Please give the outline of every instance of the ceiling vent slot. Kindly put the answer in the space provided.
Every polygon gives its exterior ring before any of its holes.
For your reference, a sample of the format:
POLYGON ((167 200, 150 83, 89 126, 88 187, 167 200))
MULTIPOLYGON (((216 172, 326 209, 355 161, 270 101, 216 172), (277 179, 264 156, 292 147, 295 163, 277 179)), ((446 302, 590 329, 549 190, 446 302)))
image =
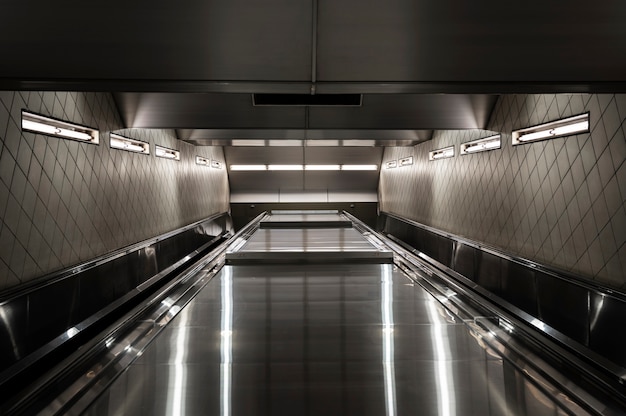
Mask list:
POLYGON ((253 105, 256 106, 361 106, 362 98, 362 94, 318 94, 314 95, 308 94, 253 94, 253 105))

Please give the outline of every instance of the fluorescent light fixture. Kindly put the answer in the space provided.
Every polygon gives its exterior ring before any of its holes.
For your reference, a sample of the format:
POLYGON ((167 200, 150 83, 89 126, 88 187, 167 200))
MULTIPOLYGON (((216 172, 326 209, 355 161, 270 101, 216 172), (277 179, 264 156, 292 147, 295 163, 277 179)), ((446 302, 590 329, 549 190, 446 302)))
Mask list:
POLYGON ((156 148, 155 153, 157 157, 160 157, 179 161, 180 159, 180 152, 176 150, 163 147, 159 146, 156 146, 156 148))
POLYGON ((429 160, 431 161, 441 159, 454 157, 454 146, 449 146, 451 147, 441 148, 443 149, 434 150, 429 152, 429 160))
POLYGON ((262 171, 266 170, 275 171, 300 171, 304 170, 311 171, 336 171, 340 170, 355 171, 373 171, 378 169, 378 165, 266 165, 230 165, 230 171, 262 171))
POLYGON ((22 130, 46 135, 56 137, 80 141, 93 144, 99 144, 99 131, 92 128, 63 121, 22 110, 22 130))
POLYGON ((348 171, 374 171, 378 169, 378 165, 341 165, 341 170, 348 171))
POLYGON ((340 165, 305 165, 305 170, 310 171, 336 171, 340 170, 340 165))
POLYGON ((299 171, 303 170, 303 165, 268 165, 268 170, 273 171, 299 171))
POLYGON ((231 171, 262 171, 267 170, 267 165, 231 165, 230 167, 231 171))
POLYGON ((498 149, 501 147, 501 137, 499 134, 493 136, 468 142, 461 144, 460 149, 460 155, 498 149))
POLYGON ((211 160, 211 167, 217 169, 222 169, 222 162, 215 160, 211 160))
POLYGON ((128 138, 111 132, 110 137, 110 147, 113 148, 137 153, 148 154, 150 153, 150 147, 149 143, 133 139, 128 138))
POLYGON ((210 161, 207 159, 203 157, 197 155, 196 158, 196 164, 199 165, 204 166, 208 166, 210 165, 210 161))
POLYGON ((407 157, 406 157, 399 160, 399 165, 400 167, 410 165, 414 164, 413 163, 413 157, 411 156, 407 157))
POLYGON ((397 166, 397 161, 395 160, 391 161, 386 162, 386 168, 389 169, 396 168, 397 166))
POLYGON ((540 140, 562 137, 584 133, 589 133, 589 112, 579 115, 527 128, 518 130, 512 132, 512 144, 517 145, 540 140))

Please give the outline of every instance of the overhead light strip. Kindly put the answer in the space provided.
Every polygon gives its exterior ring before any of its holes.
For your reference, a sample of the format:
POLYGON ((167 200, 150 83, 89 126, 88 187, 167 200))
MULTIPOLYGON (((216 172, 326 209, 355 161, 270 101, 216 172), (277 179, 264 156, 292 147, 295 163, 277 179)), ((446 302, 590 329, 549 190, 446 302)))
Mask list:
POLYGON ((236 165, 230 165, 230 171, 263 171, 267 170, 272 171, 303 171, 301 170, 312 171, 374 171, 378 169, 378 165, 271 165, 236 165))
POLYGON ((160 146, 156 146, 155 149, 155 153, 157 157, 166 158, 168 159, 180 161, 180 152, 177 150, 167 148, 160 146))
POLYGON ((131 152, 145 154, 150 154, 150 147, 149 143, 129 138, 114 133, 110 133, 110 147, 115 149, 124 150, 131 152))
POLYGON ((589 112, 579 115, 523 129, 517 130, 512 132, 512 144, 516 145, 553 138, 563 137, 590 132, 589 117, 589 112))
POLYGON ((454 157, 455 152, 454 151, 454 146, 444 148, 435 150, 429 152, 429 160, 431 161, 448 158, 454 157))
POLYGON ((92 144, 99 144, 99 131, 96 129, 56 119, 48 117, 22 110, 22 130, 34 133, 43 134, 49 136, 80 141, 92 144))
POLYGON ((231 171, 262 171, 267 170, 267 165, 231 165, 230 168, 231 171))
POLYGON ((461 155, 480 152, 501 148, 501 137, 499 134, 488 137, 468 142, 461 144, 460 149, 460 153, 461 155))
POLYGON ((310 171, 337 171, 341 169, 341 165, 305 165, 305 170, 310 171))
POLYGON ((346 171, 373 171, 378 170, 378 165, 341 165, 341 170, 346 171))

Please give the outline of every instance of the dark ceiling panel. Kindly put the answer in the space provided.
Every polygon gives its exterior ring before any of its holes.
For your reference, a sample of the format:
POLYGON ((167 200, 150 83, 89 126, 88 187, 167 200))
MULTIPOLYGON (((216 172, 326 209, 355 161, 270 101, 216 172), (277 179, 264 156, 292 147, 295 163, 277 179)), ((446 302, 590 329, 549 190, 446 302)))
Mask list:
POLYGON ((548 2, 537 0, 514 2, 495 0, 472 2, 464 0, 392 0, 381 2, 354 0, 319 0, 317 59, 317 77, 319 81, 368 81, 372 82, 393 81, 435 82, 454 81, 461 83, 574 81, 579 82, 606 81, 624 81, 626 77, 626 3, 611 1, 592 2, 585 0, 565 2, 548 2))
POLYGON ((3 2, 0 17, 0 48, 3 62, 0 68, 0 78, 36 79, 45 80, 63 79, 112 80, 223 80, 298 81, 311 79, 311 60, 312 4, 310 0, 269 0, 259 1, 237 0, 188 0, 183 3, 134 1, 81 2, 36 0, 30 1, 3 2))

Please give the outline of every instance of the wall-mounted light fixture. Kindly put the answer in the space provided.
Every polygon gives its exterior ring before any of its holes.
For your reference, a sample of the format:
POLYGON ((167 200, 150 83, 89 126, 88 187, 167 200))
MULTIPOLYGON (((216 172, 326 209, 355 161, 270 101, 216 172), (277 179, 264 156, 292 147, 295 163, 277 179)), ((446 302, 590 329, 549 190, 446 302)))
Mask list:
POLYGON ((411 165, 413 164, 413 158, 414 157, 411 156, 400 159, 399 160, 399 166, 401 167, 411 165))
POLYGON ((562 137, 584 133, 589 133, 589 112, 583 114, 523 129, 517 130, 512 132, 512 144, 516 145, 553 138, 562 137))
POLYGON ((22 130, 54 137, 75 140, 87 143, 95 144, 99 144, 99 131, 96 129, 56 119, 48 117, 22 110, 22 130))
POLYGON ((150 154, 150 147, 149 143, 129 138, 114 133, 110 133, 110 147, 113 148, 137 153, 146 154, 150 154))
POLYGON ((449 158, 454 157, 454 146, 449 146, 451 147, 441 148, 443 149, 434 150, 429 152, 429 160, 432 161, 440 159, 449 158))
POLYGON ((215 160, 211 160, 211 167, 217 169, 222 169, 222 162, 215 160))
POLYGON ((460 149, 460 153, 461 155, 497 149, 501 148, 501 137, 500 134, 488 137, 472 141, 461 144, 460 149))
POLYGON ((210 166, 211 161, 207 159, 198 155, 196 157, 196 163, 197 165, 206 166, 210 166))
POLYGON ((387 161, 385 165, 387 169, 392 169, 397 167, 397 160, 392 160, 394 161, 387 161))
POLYGON ((165 158, 179 161, 180 159, 180 152, 176 150, 167 148, 160 146, 156 146, 155 149, 155 153, 157 157, 165 158))

